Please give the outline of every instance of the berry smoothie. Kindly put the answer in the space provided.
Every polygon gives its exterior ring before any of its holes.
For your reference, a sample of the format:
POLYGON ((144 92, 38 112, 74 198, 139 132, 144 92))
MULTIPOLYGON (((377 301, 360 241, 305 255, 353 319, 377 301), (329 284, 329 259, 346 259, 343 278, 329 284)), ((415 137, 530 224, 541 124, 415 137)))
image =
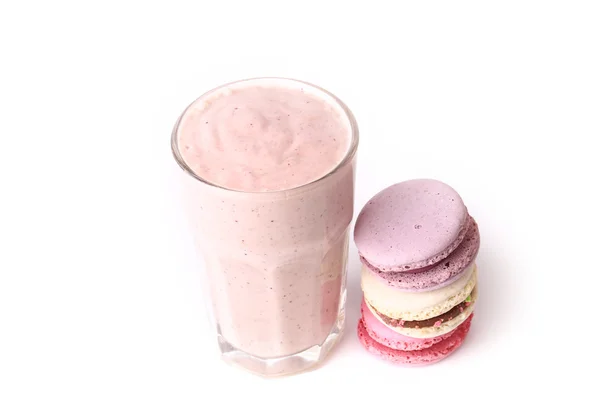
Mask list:
POLYGON ((235 82, 210 91, 191 104, 180 117, 173 134, 172 145, 176 160, 187 173, 184 177, 185 201, 195 240, 204 263, 212 313, 222 354, 227 359, 261 374, 270 375, 292 373, 318 364, 335 343, 344 326, 345 285, 349 226, 353 216, 355 156, 358 139, 356 123, 348 108, 332 95, 310 84, 286 79, 265 78, 235 82))

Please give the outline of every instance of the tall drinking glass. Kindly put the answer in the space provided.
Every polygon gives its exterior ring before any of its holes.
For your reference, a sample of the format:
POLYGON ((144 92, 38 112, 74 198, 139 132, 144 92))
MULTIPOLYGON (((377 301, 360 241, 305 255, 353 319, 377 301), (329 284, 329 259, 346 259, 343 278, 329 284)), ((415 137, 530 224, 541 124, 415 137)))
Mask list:
POLYGON ((346 272, 350 223, 353 216, 354 189, 358 128, 352 113, 338 98, 323 89, 309 83, 283 78, 256 78, 227 84, 207 92, 185 109, 174 127, 171 143, 173 155, 182 170, 183 200, 206 280, 207 299, 219 349, 224 359, 259 374, 269 376, 295 373, 319 365, 339 339, 345 324, 346 272))

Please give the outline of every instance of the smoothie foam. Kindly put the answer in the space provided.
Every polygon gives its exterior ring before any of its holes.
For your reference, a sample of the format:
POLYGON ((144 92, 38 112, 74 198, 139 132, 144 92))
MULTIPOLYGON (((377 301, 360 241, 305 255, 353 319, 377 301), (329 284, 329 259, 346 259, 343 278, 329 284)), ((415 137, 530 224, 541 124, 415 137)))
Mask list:
POLYGON ((189 108, 180 123, 179 148, 184 160, 194 172, 205 180, 219 186, 230 189, 251 192, 278 191, 298 187, 320 178, 333 170, 347 154, 352 136, 349 122, 339 105, 320 97, 303 87, 272 86, 248 86, 234 89, 224 88, 215 92, 209 97, 200 99, 189 108))

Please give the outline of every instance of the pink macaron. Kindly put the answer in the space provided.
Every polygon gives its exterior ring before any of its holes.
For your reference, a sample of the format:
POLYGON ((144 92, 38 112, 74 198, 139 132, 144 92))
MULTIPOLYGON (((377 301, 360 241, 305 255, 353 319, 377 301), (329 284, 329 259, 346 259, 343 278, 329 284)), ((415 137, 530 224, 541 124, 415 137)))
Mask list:
POLYGON ((388 346, 389 343, 382 343, 371 336, 366 327, 364 319, 360 319, 357 329, 360 342, 369 352, 383 359, 397 364, 410 365, 429 365, 440 361, 446 358, 461 346, 465 339, 470 329, 473 314, 464 322, 447 337, 430 345, 429 347, 423 349, 412 351, 401 350, 388 346))

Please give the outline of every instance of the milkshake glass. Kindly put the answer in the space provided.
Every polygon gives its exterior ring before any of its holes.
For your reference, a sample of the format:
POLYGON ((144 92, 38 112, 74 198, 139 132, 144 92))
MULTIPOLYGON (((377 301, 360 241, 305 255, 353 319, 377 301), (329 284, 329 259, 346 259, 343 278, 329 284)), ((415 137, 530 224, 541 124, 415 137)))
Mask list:
POLYGON ((343 331, 345 320, 346 280, 349 228, 353 215, 354 189, 358 127, 350 110, 334 95, 312 84, 285 78, 255 78, 227 84, 207 92, 186 108, 175 125, 171 140, 172 152, 182 171, 183 202, 204 274, 208 308, 222 359, 256 373, 267 376, 291 374, 319 365, 335 345, 343 331))

